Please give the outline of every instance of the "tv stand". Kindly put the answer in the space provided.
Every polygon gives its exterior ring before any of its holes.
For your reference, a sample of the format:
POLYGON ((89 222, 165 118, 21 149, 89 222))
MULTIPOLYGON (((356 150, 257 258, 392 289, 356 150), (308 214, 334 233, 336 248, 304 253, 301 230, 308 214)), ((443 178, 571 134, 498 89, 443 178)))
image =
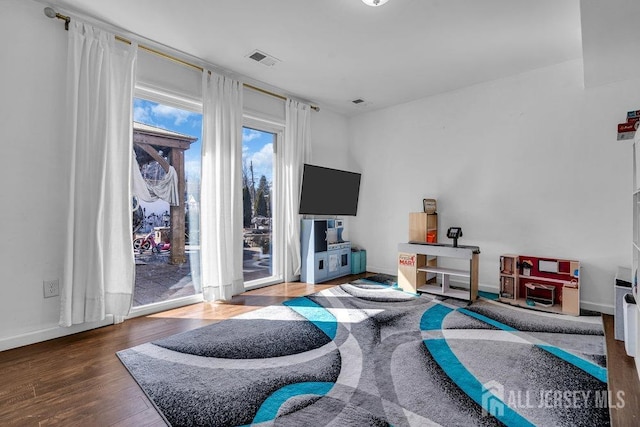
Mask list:
POLYGON ((337 219, 302 219, 301 224, 301 281, 314 284, 351 274, 351 243, 342 239, 342 221, 337 219))

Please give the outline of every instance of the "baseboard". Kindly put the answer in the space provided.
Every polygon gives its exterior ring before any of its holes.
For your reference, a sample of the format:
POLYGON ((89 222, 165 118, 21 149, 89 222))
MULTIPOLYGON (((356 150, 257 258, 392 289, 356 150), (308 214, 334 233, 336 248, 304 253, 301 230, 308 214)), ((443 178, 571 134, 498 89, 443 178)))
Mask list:
POLYGON ((479 284, 478 286, 478 290, 480 291, 497 294, 499 293, 499 288, 498 286, 494 286, 488 285, 479 284))
POLYGON ((70 335, 113 324, 113 316, 108 315, 103 321, 73 325, 70 327, 61 327, 57 326, 37 331, 26 333, 11 337, 0 339, 0 351, 3 351, 45 341, 70 335))
POLYGON ((613 305, 608 304, 596 303, 582 300, 580 303, 580 308, 601 313, 613 315, 614 313, 614 309, 613 305))
POLYGON ((371 265, 367 265, 365 271, 369 273, 387 274, 390 275, 397 276, 398 271, 396 270, 398 269, 391 269, 373 266, 371 265))

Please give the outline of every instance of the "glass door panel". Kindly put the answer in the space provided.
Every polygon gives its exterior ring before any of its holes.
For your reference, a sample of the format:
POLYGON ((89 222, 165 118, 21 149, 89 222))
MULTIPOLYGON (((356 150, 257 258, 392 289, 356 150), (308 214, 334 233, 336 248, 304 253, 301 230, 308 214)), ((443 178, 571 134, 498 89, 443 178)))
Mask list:
POLYGON ((133 308, 195 295, 200 290, 199 237, 199 217, 201 166, 200 142, 202 129, 202 114, 143 99, 134 98, 133 140, 135 159, 134 167, 139 171, 138 180, 134 179, 133 225, 132 236, 136 268, 136 275, 133 308), (174 185, 178 190, 176 199, 171 199, 171 191, 165 190, 174 185))
POLYGON ((274 263, 277 259, 274 229, 274 208, 273 204, 274 196, 274 147, 276 140, 276 133, 244 126, 243 131, 243 242, 243 270, 245 286, 249 286, 274 279, 275 275, 274 263))

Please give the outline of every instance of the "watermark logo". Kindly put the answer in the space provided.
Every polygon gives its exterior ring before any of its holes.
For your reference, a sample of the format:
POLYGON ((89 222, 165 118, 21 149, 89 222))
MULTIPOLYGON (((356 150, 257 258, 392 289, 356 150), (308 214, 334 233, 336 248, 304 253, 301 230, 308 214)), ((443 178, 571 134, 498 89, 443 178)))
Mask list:
POLYGON ((544 409, 552 409, 556 408, 565 409, 588 408, 605 409, 603 408, 622 409, 625 405, 625 395, 624 391, 613 392, 608 390, 561 390, 557 389, 523 390, 511 390, 505 389, 504 385, 496 381, 492 380, 482 384, 481 406, 483 416, 502 417, 506 407, 513 409, 535 408, 544 409))
POLYGON ((482 411, 482 416, 488 416, 499 417, 504 416, 504 386, 500 383, 494 380, 482 384, 482 395, 481 399, 482 411))

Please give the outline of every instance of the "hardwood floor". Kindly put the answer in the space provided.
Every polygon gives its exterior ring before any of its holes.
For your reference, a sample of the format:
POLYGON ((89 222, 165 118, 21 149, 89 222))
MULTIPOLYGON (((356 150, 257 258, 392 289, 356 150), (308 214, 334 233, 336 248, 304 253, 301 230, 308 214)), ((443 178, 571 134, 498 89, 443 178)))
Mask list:
POLYGON ((228 303, 201 303, 143 317, 134 318, 122 323, 11 350, 0 352, 0 426, 51 426, 55 425, 72 426, 165 426, 164 422, 151 403, 116 356, 116 352, 133 346, 219 321, 243 313, 299 296, 310 294, 346 282, 347 277, 320 285, 311 285, 303 283, 287 283, 254 290, 235 297, 228 303))
POLYGON ((612 396, 611 403, 617 403, 616 396, 619 392, 623 393, 624 406, 621 408, 612 407, 610 410, 612 426, 636 426, 640 425, 640 383, 636 369, 634 359, 626 354, 623 341, 616 341, 614 337, 614 318, 610 315, 603 315, 603 320, 605 331, 607 354, 608 376, 609 391, 612 396))
MULTIPOLYGON (((303 283, 287 283, 249 291, 236 297, 230 303, 201 303, 156 314, 132 319, 118 325, 109 326, 37 344, 0 352, 0 426, 50 426, 54 425, 75 426, 165 426, 164 422, 140 388, 117 358, 115 352, 156 339, 216 322, 243 313, 299 296, 310 294, 346 282, 347 277, 320 285, 311 285, 303 283)), ((640 387, 632 359, 627 357, 622 343, 613 339, 613 324, 611 316, 605 316, 610 384, 613 391, 621 390, 625 391, 625 408, 612 410, 613 426, 638 425, 640 387)), ((350 279, 365 276, 357 275, 350 279)))

